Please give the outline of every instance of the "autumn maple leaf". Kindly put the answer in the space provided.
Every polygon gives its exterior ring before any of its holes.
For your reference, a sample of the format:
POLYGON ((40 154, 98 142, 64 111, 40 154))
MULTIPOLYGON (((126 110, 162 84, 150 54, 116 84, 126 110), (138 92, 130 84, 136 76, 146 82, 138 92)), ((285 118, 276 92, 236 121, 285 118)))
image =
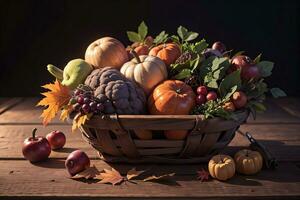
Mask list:
POLYGON ((197 175, 198 180, 200 180, 202 182, 209 180, 209 176, 210 176, 209 172, 205 170, 202 168, 201 170, 197 171, 197 173, 198 177, 197 175))
POLYGON ((63 86, 60 82, 56 80, 54 83, 47 84, 41 87, 50 90, 41 94, 46 97, 44 97, 37 105, 38 106, 43 106, 47 107, 47 108, 43 110, 43 112, 41 116, 43 119, 43 125, 46 126, 56 115, 62 107, 68 103, 71 97, 69 88, 67 86, 63 86))
POLYGON ((85 124, 85 122, 91 118, 93 114, 91 113, 83 115, 80 114, 82 113, 78 113, 73 120, 72 128, 72 132, 73 132, 78 128, 84 124, 85 124))
POLYGON ((102 180, 98 183, 109 183, 113 185, 119 184, 123 182, 129 181, 139 176, 146 171, 138 171, 134 168, 128 171, 126 177, 122 176, 118 171, 113 168, 111 170, 105 169, 104 168, 104 172, 100 173, 99 178, 102 180))
POLYGON ((175 175, 175 173, 171 173, 169 174, 164 174, 159 176, 155 175, 150 176, 142 180, 145 182, 148 181, 156 181, 167 180, 175 175))
POLYGON ((88 179, 92 179, 96 177, 97 175, 101 175, 100 174, 99 170, 94 166, 96 165, 91 166, 93 167, 89 167, 83 171, 78 173, 70 178, 75 179, 79 179, 83 178, 88 179))

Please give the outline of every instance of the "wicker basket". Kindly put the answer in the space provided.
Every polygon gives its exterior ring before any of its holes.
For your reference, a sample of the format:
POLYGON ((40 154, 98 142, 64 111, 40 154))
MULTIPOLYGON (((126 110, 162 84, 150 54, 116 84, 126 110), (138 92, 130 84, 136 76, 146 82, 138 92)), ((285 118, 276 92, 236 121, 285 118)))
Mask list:
POLYGON ((194 163, 207 161, 212 156, 217 153, 229 144, 241 124, 245 122, 248 116, 248 111, 237 112, 237 120, 226 120, 219 118, 214 118, 206 120, 200 115, 111 115, 103 117, 96 116, 91 119, 83 126, 80 129, 84 137, 99 153, 100 158, 108 162, 146 163, 194 163), (168 140, 163 138, 162 130, 190 130, 186 140, 168 140), (151 130, 156 139, 146 140, 135 139, 134 130, 151 130))

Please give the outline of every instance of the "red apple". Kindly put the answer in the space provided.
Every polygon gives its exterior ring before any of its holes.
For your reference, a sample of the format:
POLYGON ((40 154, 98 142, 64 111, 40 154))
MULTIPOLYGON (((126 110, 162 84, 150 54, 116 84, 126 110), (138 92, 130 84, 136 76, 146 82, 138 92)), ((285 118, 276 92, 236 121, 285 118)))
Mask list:
POLYGON ((245 107, 247 103, 247 97, 245 93, 241 91, 237 91, 239 92, 236 92, 232 95, 231 100, 233 103, 235 107, 235 108, 239 109, 245 107))
POLYGON ((46 135, 46 138, 50 144, 51 148, 52 150, 53 148, 53 150, 62 148, 65 144, 66 142, 66 138, 64 134, 60 131, 56 130, 57 131, 53 131, 46 135))
POLYGON ((226 47, 222 42, 218 41, 216 42, 212 45, 212 49, 217 50, 221 53, 224 53, 226 51, 226 47))
POLYGON ((217 98, 217 93, 213 91, 212 91, 208 92, 208 94, 206 96, 207 101, 212 100, 216 100, 217 98))
POLYGON ((207 95, 207 88, 204 86, 199 86, 197 89, 197 94, 198 94, 201 95, 199 94, 203 95, 207 95))
POLYGON ((22 152, 25 158, 32 162, 36 162, 44 160, 48 158, 51 152, 51 148, 49 143, 45 137, 40 136, 36 137, 35 135, 37 130, 35 127, 32 132, 32 137, 26 138, 23 143, 22 152))
POLYGON ((254 64, 251 58, 247 56, 243 55, 237 55, 239 56, 235 56, 231 61, 232 66, 234 70, 240 69, 244 69, 243 68, 252 66, 254 64))
POLYGON ((244 80, 248 80, 252 78, 256 78, 260 76, 260 72, 257 66, 254 65, 254 66, 247 67, 242 70, 241 76, 244 80))
POLYGON ((71 153, 70 153, 65 162, 65 166, 67 169, 70 175, 73 176, 89 167, 90 167, 90 160, 86 153, 80 150, 76 150, 71 153))

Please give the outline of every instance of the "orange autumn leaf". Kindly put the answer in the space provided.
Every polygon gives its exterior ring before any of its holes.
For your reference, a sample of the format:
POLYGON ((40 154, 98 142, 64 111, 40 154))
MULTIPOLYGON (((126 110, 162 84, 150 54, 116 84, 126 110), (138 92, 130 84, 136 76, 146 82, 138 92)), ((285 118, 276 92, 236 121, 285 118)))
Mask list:
POLYGON ((87 114, 83 115, 80 114, 82 113, 78 113, 73 120, 72 131, 73 132, 78 128, 84 124, 85 124, 86 121, 89 120, 92 115, 92 113, 87 114))
POLYGON ((54 83, 47 84, 41 87, 50 90, 41 94, 46 97, 44 97, 37 105, 38 106, 43 106, 47 107, 47 108, 43 110, 43 112, 41 116, 43 119, 43 125, 46 126, 56 115, 62 107, 68 103, 71 97, 69 88, 65 86, 63 86, 60 82, 56 80, 54 83))
POLYGON ((73 179, 81 179, 83 178, 88 179, 92 179, 98 176, 99 174, 100 176, 100 171, 97 169, 95 165, 91 166, 93 167, 89 167, 83 171, 78 173, 70 178, 73 179))
POLYGON ((132 169, 128 171, 126 177, 121 175, 116 169, 112 168, 111 170, 107 169, 104 169, 104 172, 100 173, 100 175, 96 177, 102 180, 98 183, 109 183, 113 185, 120 184, 120 183, 129 181, 139 176, 146 171, 137 171, 136 168, 132 168, 132 169))
POLYGON ((66 105, 62 111, 60 116, 60 120, 63 121, 65 121, 69 115, 74 109, 72 105, 66 105))

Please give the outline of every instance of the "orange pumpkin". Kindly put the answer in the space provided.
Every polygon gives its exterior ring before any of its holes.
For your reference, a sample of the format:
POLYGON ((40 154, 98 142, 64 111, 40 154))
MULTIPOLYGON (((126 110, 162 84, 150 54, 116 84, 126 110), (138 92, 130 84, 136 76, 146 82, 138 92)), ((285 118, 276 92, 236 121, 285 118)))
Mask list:
POLYGON ((166 80, 155 88, 151 95, 149 96, 148 103, 148 107, 150 114, 160 115, 187 115, 195 105, 195 98, 196 96, 191 87, 183 82, 178 80, 166 80))
POLYGON ((178 45, 174 43, 166 43, 155 47, 150 50, 149 55, 156 56, 158 57, 165 62, 166 65, 168 66, 176 61, 179 56, 181 55, 181 51, 178 45))
POLYGON ((104 37, 97 40, 90 44, 85 53, 85 60, 96 68, 100 68, 108 66, 113 67, 119 69, 124 63, 128 61, 128 56, 125 48, 121 42, 111 37, 104 37))

